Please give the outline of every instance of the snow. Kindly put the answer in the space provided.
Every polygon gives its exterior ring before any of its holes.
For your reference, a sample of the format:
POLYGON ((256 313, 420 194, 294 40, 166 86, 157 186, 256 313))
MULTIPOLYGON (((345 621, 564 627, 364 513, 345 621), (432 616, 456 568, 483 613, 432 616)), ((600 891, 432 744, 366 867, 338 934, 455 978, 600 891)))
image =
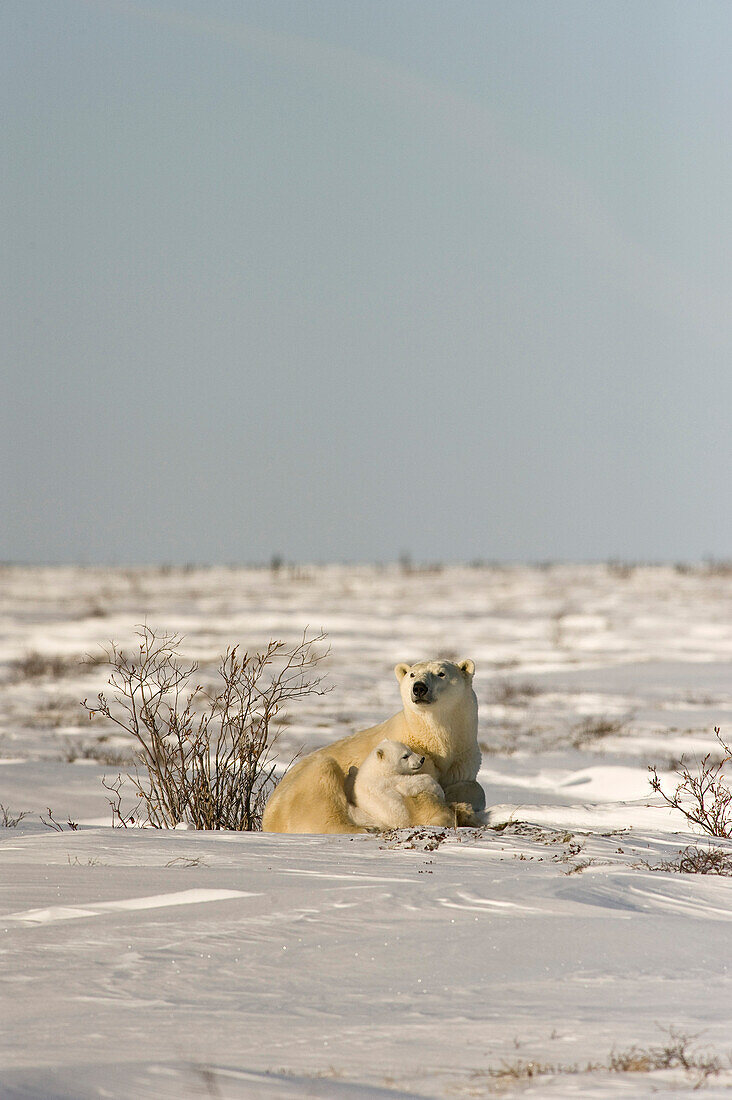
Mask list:
POLYGON ((729 959, 732 879, 650 870, 700 838, 649 789, 647 765, 653 762, 668 789, 673 760, 715 750, 714 724, 729 732, 732 713, 732 576, 720 570, 647 567, 624 571, 600 566, 417 569, 343 566, 270 569, 3 569, 0 575, 0 655, 4 702, 0 715, 0 801, 11 813, 30 812, 15 828, 0 829, 0 945, 1 957, 0 1098, 362 1097, 398 1096, 675 1097, 692 1091, 701 1074, 674 1068, 625 1074, 605 1069, 613 1052, 662 1047, 671 1031, 696 1038, 693 1050, 718 1058, 723 1068, 704 1082, 705 1096, 730 1095, 732 988, 729 959), (202 661, 202 676, 228 643, 256 648, 273 635, 295 640, 307 626, 328 631, 330 694, 304 699, 281 730, 281 759, 387 717, 399 705, 392 664, 438 654, 476 659, 483 766, 492 829, 334 837, 113 829, 101 779, 121 770, 98 756, 130 749, 116 732, 86 718, 77 703, 105 686, 104 667, 70 667, 56 677, 28 678, 12 663, 31 651, 74 658, 110 641, 128 644, 138 622, 185 633, 185 652, 202 661), (580 727, 611 718, 615 731, 582 740, 580 727), (61 831, 43 826, 49 807, 61 831), (521 1076, 529 1062, 548 1071, 521 1076))
POLYGON ((242 891, 193 889, 180 892, 95 903, 88 908, 73 908, 58 906, 45 909, 36 909, 6 915, 4 919, 10 921, 19 921, 32 924, 45 924, 57 921, 97 916, 108 910, 131 910, 160 908, 225 900, 231 897, 245 897, 250 895, 242 891))

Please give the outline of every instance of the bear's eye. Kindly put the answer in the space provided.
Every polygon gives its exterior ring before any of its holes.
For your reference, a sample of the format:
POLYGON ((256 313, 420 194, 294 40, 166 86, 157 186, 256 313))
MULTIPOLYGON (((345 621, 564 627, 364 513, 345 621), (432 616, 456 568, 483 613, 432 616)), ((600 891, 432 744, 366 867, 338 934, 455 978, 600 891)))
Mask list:
POLYGON ((404 760, 408 760, 409 757, 408 754, 404 754, 402 758, 404 760))
POLYGON ((414 678, 415 677, 415 673, 413 672, 411 673, 410 674, 410 678, 414 678))
POLYGON ((440 671, 439 673, 438 671, 438 676, 444 678, 446 674, 445 673, 444 671, 440 671))

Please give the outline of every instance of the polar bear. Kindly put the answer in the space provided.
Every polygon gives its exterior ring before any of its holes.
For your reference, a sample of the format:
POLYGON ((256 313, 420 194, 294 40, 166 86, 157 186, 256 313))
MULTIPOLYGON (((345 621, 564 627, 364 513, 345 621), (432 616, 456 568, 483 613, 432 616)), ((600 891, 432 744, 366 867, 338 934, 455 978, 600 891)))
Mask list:
MULTIPOLYGON (((484 791, 475 780, 482 760, 477 738, 477 701, 472 685, 475 666, 472 660, 466 659, 456 664, 445 660, 427 660, 412 665, 399 663, 394 669, 400 688, 403 709, 384 722, 341 739, 309 754, 289 770, 270 796, 264 811, 262 827, 266 831, 288 833, 361 833, 367 829, 352 820, 353 784, 356 771, 373 749, 386 739, 402 742, 415 753, 426 757, 424 772, 436 779, 442 788, 448 806, 454 806, 458 824, 476 824, 485 805, 484 791)), ((434 823, 420 819, 417 803, 413 807, 416 824, 434 823)), ((428 808, 431 815, 435 808, 432 801, 428 808)))
POLYGON ((435 779, 421 771, 426 759, 425 755, 418 755, 402 742, 385 739, 368 755, 356 774, 353 785, 354 807, 350 812, 351 819, 357 824, 387 829, 407 827, 414 823, 411 807, 417 804, 423 806, 429 798, 434 801, 435 819, 433 824, 450 825, 454 821, 445 804, 443 791, 435 779))

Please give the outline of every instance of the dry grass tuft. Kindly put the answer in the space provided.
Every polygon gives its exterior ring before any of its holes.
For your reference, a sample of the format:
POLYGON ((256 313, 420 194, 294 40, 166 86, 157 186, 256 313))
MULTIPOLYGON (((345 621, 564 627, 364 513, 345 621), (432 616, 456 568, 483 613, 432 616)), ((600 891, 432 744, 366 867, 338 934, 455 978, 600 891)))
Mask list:
POLYGON ((61 655, 44 655, 32 650, 21 658, 10 662, 11 682, 18 682, 29 679, 40 679, 44 678, 55 679, 68 675, 71 661, 68 657, 61 655))
POLYGON ((594 743, 608 736, 619 734, 627 726, 628 717, 613 719, 606 717, 598 717, 586 719, 572 730, 571 745, 575 748, 581 748, 594 743))
POLYGON ((623 1073, 632 1072, 650 1073, 654 1071, 679 1068, 696 1077, 698 1085, 710 1076, 718 1074, 722 1068, 720 1060, 708 1054, 693 1049, 697 1036, 688 1036, 671 1029, 668 1034, 668 1039, 662 1044, 645 1049, 634 1046, 625 1051, 611 1053, 607 1067, 613 1072, 623 1073))
POLYGON ((505 679, 494 682, 491 702, 506 706, 514 706, 521 705, 528 699, 540 693, 542 689, 538 686, 528 681, 521 682, 505 679))
POLYGON ((705 563, 704 569, 707 575, 718 577, 728 577, 732 576, 732 559, 716 559, 710 558, 705 563))
POLYGON ((732 852, 713 848, 702 848, 698 846, 690 845, 680 851, 675 859, 662 861, 653 865, 646 861, 641 861, 640 865, 650 870, 658 871, 695 874, 713 874, 725 876, 732 876, 732 852))
POLYGON ((132 748, 117 750, 104 745, 101 741, 80 742, 70 738, 65 746, 63 757, 66 763, 74 763, 79 760, 91 760, 107 766, 116 767, 127 767, 135 764, 136 758, 132 748))
POLYGON ((37 651, 30 651, 21 658, 10 662, 10 682, 17 683, 27 680, 48 679, 58 679, 82 674, 90 669, 109 662, 107 653, 79 655, 51 654, 42 654, 37 651))
POLYGON ((530 1080, 537 1077, 588 1074, 600 1072, 649 1074, 659 1070, 682 1069, 692 1079, 694 1088, 700 1088, 709 1077, 718 1075, 724 1069, 719 1058, 693 1048, 697 1036, 688 1036, 671 1029, 668 1034, 668 1040, 657 1046, 642 1048, 635 1045, 623 1051, 612 1051, 606 1062, 594 1062, 566 1064, 518 1059, 514 1062, 504 1062, 501 1066, 487 1071, 487 1077, 505 1081, 530 1080))
POLYGON ((381 837, 385 843, 381 847, 391 849, 397 848, 424 851, 435 851, 451 835, 449 831, 442 829, 437 829, 426 827, 419 827, 407 830, 389 830, 382 833, 381 837))

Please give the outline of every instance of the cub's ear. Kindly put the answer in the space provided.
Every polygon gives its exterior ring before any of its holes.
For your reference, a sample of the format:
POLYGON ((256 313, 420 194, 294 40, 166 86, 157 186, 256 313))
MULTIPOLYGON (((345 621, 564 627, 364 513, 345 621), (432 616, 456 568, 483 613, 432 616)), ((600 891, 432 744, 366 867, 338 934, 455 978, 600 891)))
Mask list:
POLYGON ((398 681, 401 682, 401 681, 409 670, 410 666, 405 663, 400 663, 395 666, 394 671, 398 681))
POLYGON ((466 659, 458 663, 458 667, 468 678, 472 678, 475 671, 475 663, 470 659, 466 659))
POLYGON ((383 759, 384 757, 384 750, 382 749, 377 749, 376 751, 376 755, 378 759, 383 759))

